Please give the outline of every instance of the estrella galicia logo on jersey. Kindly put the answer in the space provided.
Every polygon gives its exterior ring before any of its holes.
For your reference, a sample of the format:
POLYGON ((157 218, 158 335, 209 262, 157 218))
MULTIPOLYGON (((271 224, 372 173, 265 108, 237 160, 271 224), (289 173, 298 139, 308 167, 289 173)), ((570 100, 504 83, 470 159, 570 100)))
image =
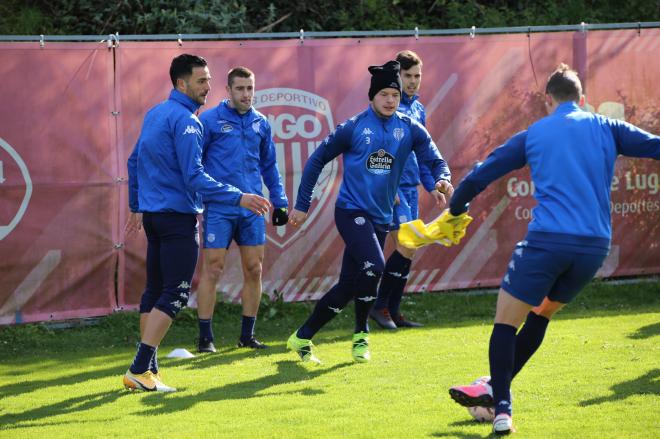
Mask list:
POLYGON ((197 128, 191 125, 188 125, 185 130, 184 129, 183 135, 190 134, 196 134, 201 135, 201 131, 197 128))
MULTIPOLYGON (((272 88, 255 91, 253 106, 266 117, 271 128, 278 166, 285 192, 291 206, 295 203, 303 167, 311 155, 322 141, 335 127, 330 104, 327 99, 305 90, 290 88, 272 88)), ((334 160, 326 164, 319 177, 312 196, 312 202, 306 222, 297 230, 289 225, 267 229, 267 240, 281 248, 285 248, 309 228, 314 227, 314 219, 327 207, 332 207, 329 202, 333 194, 338 188, 334 183, 339 167, 338 161, 334 160)), ((269 197, 268 188, 263 187, 264 196, 269 197)))
POLYGON ((379 149, 379 150, 370 154, 367 159, 366 166, 367 170, 372 173, 378 175, 389 174, 391 170, 394 161, 394 157, 389 153, 383 149, 379 149))
POLYGON ((26 164, 16 150, 7 142, 0 137, 0 191, 5 190, 20 196, 17 198, 10 196, 4 199, 0 215, 0 241, 10 234, 19 223, 23 217, 26 211, 31 198, 33 187, 30 174, 26 164))
POLYGON ((223 133, 227 133, 232 131, 233 129, 233 128, 230 124, 226 124, 222 126, 220 131, 223 133))
POLYGON ((403 138, 405 134, 403 129, 401 128, 394 128, 393 133, 393 135, 396 140, 400 142, 403 138))

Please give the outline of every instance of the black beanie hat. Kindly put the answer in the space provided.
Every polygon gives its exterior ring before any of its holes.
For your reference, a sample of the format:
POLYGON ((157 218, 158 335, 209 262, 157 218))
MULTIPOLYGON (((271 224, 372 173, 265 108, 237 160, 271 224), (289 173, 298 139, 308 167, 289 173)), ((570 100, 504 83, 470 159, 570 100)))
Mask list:
POLYGON ((397 89, 401 94, 402 90, 402 83, 399 75, 400 69, 400 64, 396 61, 389 61, 381 66, 370 66, 368 69, 372 76, 371 83, 368 94, 370 102, 374 97, 380 90, 386 88, 392 88, 397 89))

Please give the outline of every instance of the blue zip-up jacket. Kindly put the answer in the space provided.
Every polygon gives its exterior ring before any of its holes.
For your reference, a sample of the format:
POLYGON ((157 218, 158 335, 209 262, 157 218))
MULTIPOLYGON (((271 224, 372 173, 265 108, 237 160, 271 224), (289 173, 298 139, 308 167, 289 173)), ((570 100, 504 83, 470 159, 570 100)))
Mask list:
POLYGON ((369 105, 369 108, 343 123, 321 143, 305 164, 296 202, 296 210, 307 212, 311 204, 312 192, 324 165, 339 155, 343 153, 343 180, 337 200, 336 206, 344 209, 365 211, 375 223, 385 225, 391 222, 394 202, 404 165, 413 150, 419 159, 430 168, 435 181, 444 180, 450 181, 451 175, 448 167, 426 129, 420 124, 404 114, 397 112, 389 118, 380 118, 369 105))
POLYGON ((545 247, 571 250, 579 253, 604 254, 608 253, 611 237, 610 198, 615 161, 618 155, 660 159, 660 138, 625 122, 590 113, 580 109, 575 102, 564 102, 559 105, 555 112, 531 125, 528 129, 513 136, 504 144, 493 151, 483 163, 477 165, 463 180, 456 189, 450 202, 451 214, 457 215, 467 210, 467 204, 493 181, 511 171, 529 164, 532 180, 535 186, 534 196, 538 203, 532 212, 533 218, 528 227, 527 241, 529 245, 539 244, 545 247))
MULTIPOLYGON (((418 162, 417 157, 413 151, 410 155, 405 165, 400 183, 400 187, 406 189, 411 189, 422 183, 425 189, 430 192, 435 189, 435 183, 429 169, 423 164, 418 162)), ((426 121, 425 106, 419 100, 417 95, 410 97, 403 92, 398 111, 407 115, 425 127, 426 121)))
MULTIPOLYGON (((262 195, 262 178, 268 189, 271 202, 277 208, 287 208, 288 204, 277 165, 275 147, 273 143, 270 124, 265 116, 253 108, 242 115, 229 105, 229 100, 224 100, 218 105, 201 114, 200 119, 204 127, 203 154, 202 162, 207 172, 215 179, 232 185, 244 192, 262 195)), ((203 199, 206 204, 213 200, 203 199)))
POLYGON ((172 90, 168 99, 149 110, 145 116, 141 132, 134 149, 128 160, 129 190, 129 207, 132 212, 173 212, 198 214, 202 212, 201 197, 223 204, 238 205, 242 195, 241 191, 232 186, 218 182, 205 173, 201 163, 203 127, 194 113, 200 106, 186 95, 176 90, 172 90))

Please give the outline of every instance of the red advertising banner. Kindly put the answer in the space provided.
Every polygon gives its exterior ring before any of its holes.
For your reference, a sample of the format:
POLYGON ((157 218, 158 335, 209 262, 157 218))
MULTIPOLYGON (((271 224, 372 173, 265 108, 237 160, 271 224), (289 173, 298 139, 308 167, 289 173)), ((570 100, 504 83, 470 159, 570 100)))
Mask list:
MULTIPOLYGON (((25 102, 23 86, 3 84, 0 159, 5 171, 0 176, 0 314, 0 323, 107 313, 114 307, 135 308, 143 291, 146 239, 141 235, 124 240, 122 229, 127 213, 126 160, 138 138, 145 111, 166 98, 172 87, 168 73, 171 58, 184 52, 206 57, 213 78, 211 94, 201 113, 225 98, 226 73, 241 64, 256 72, 255 107, 270 119, 279 164, 289 202, 294 203, 304 164, 317 145, 337 125, 368 106, 369 65, 383 63, 405 48, 416 51, 424 61, 420 99, 427 109, 427 127, 450 166, 456 182, 498 145, 545 114, 543 95, 547 76, 560 61, 573 65, 582 76, 589 110, 632 122, 653 133, 660 133, 660 90, 653 86, 660 70, 660 29, 637 30, 451 37, 199 42, 123 42, 111 51, 87 44, 61 44, 40 49, 20 44, 0 45, 0 70, 10 81, 20 81, 22 71, 43 79, 30 85, 32 106, 25 102), (25 168, 32 179, 31 195, 25 182, 25 168)), ((432 246, 418 250, 407 289, 413 292, 498 285, 515 243, 524 236, 534 202, 530 174, 524 170, 507 175, 484 192, 470 207, 475 219, 461 245, 449 248, 432 246)), ((263 280, 265 293, 283 292, 286 300, 316 299, 328 290, 338 275, 343 245, 333 223, 333 210, 343 171, 340 159, 329 163, 320 177, 307 223, 300 229, 268 226, 263 280)), ((660 273, 660 168, 657 161, 620 159, 612 188, 613 250, 598 275, 605 277, 660 273)), ((219 287, 229 300, 238 301, 242 280, 238 249, 232 244, 219 287)), ((440 213, 421 189, 420 217, 428 222, 440 213)))
POLYGON ((0 72, 2 76, 0 116, 0 324, 97 315, 110 313, 116 305, 114 276, 117 256, 114 247, 118 223, 118 186, 115 181, 118 166, 114 144, 115 131, 112 111, 113 68, 111 51, 101 44, 49 44, 42 49, 35 43, 14 43, 0 45, 0 72))

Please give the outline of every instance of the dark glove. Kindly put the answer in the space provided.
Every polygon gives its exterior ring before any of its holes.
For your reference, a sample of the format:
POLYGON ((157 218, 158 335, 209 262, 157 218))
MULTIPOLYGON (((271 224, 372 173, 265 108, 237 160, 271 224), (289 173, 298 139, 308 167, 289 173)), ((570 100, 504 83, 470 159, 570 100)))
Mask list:
POLYGON ((289 216, 288 217, 288 212, 287 208, 276 208, 273 210, 272 217, 272 224, 275 226, 282 226, 287 224, 289 216))

